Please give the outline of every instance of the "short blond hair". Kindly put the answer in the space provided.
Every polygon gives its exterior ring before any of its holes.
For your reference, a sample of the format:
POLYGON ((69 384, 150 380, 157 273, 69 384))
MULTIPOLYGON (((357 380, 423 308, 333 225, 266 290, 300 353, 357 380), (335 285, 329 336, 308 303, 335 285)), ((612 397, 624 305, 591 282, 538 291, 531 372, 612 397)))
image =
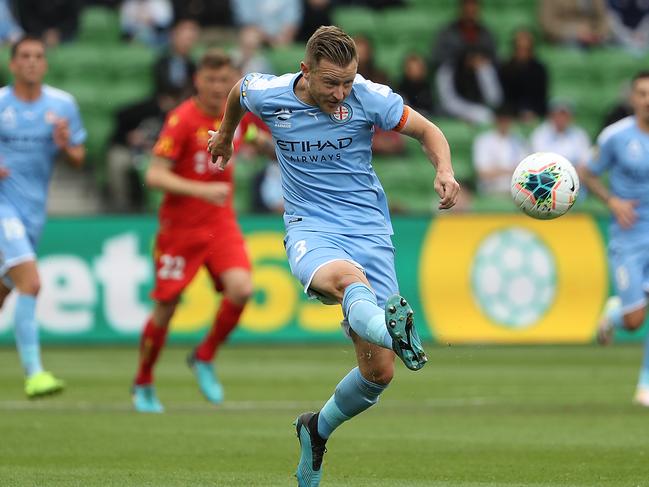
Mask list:
POLYGON ((358 57, 355 44, 352 38, 340 28, 336 26, 320 26, 309 39, 306 44, 305 63, 312 69, 316 67, 322 59, 326 60, 340 67, 346 67, 353 61, 357 61, 358 57))

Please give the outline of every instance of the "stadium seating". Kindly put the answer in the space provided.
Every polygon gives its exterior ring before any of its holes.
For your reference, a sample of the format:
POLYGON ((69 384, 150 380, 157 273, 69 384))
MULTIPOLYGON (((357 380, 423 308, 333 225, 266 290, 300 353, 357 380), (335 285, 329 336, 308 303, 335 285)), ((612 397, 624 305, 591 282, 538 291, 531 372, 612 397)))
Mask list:
MULTIPOLYGON (((110 8, 94 6, 85 8, 81 15, 78 40, 48 52, 50 69, 46 82, 71 92, 77 98, 89 134, 88 145, 89 155, 100 181, 107 142, 113 128, 113 113, 126 104, 152 94, 151 67, 157 53, 151 49, 138 44, 126 44, 120 41, 118 12, 110 8)), ((548 67, 551 80, 551 96, 570 99, 575 105, 577 122, 594 138, 601 127, 603 115, 617 100, 624 81, 642 66, 649 66, 649 55, 638 59, 614 47, 586 52, 541 44, 537 52, 548 67)), ((377 10, 360 7, 337 7, 334 12, 334 21, 351 34, 364 33, 374 41, 377 64, 397 83, 405 54, 412 50, 426 56, 439 29, 457 14, 457 0, 409 0, 406 7, 377 10)), ((401 158, 376 157, 375 164, 395 205, 417 211, 429 211, 432 195, 431 172, 424 155, 416 145, 409 142, 407 154, 401 158)), ((504 57, 509 54, 512 33, 521 26, 537 30, 537 0, 482 0, 482 9, 485 22, 496 36, 500 55, 504 57)), ((471 186, 474 176, 471 160, 472 140, 481 129, 453 120, 435 119, 450 141, 458 178, 471 186)), ((296 44, 265 51, 276 73, 295 72, 303 57, 304 45, 296 44)), ((245 191, 257 166, 240 164, 237 183, 245 191)), ((489 203, 477 198, 474 205, 477 209, 498 207, 499 203, 489 203)), ((6 66, 9 58, 9 48, 1 48, 0 65, 6 66)), ((247 200, 240 198, 237 202, 245 209, 247 200)))

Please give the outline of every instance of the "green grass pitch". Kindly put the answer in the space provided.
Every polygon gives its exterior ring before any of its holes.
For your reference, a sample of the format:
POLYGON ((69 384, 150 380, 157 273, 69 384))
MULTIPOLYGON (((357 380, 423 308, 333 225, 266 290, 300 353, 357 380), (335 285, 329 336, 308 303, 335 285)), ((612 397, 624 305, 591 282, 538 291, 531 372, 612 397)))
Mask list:
MULTIPOLYGON (((378 406, 341 427, 329 441, 322 487, 404 486, 461 487, 543 486, 630 487, 649 485, 648 410, 630 404, 642 352, 639 346, 627 345, 601 349, 593 347, 430 347, 430 363, 420 372, 410 372, 398 363, 396 379, 384 394, 378 406)), ((45 348, 46 365, 67 381, 69 387, 61 396, 35 401, 24 400, 16 351, 7 347, 0 349, 0 486, 272 486, 293 486, 298 447, 292 422, 298 413, 319 408, 355 361, 351 345, 324 346, 227 346, 222 352, 219 363, 227 400, 220 408, 210 407, 200 396, 184 360, 187 349, 171 347, 165 350, 157 371, 159 394, 168 411, 162 415, 137 415, 130 410, 129 388, 136 361, 135 348, 45 348)))

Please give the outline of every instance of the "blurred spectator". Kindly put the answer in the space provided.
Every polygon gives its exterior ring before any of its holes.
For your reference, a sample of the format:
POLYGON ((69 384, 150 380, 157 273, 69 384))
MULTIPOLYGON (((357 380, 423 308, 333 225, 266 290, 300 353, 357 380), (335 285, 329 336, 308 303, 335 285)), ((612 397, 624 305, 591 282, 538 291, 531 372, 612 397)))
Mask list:
POLYGON ((458 18, 441 29, 434 42, 431 57, 431 66, 437 67, 445 63, 452 65, 467 49, 472 48, 479 49, 492 64, 496 61, 496 44, 492 34, 480 21, 480 5, 478 0, 459 0, 460 9, 458 18))
POLYGON ((358 34, 352 37, 356 45, 358 60, 358 68, 357 72, 365 78, 376 83, 384 84, 388 84, 389 80, 387 74, 382 70, 376 66, 375 61, 373 44, 369 37, 361 34, 358 34))
POLYGON ((325 25, 333 25, 332 15, 332 4, 331 0, 303 0, 303 12, 302 22, 297 36, 297 40, 305 44, 318 27, 325 25))
POLYGON ((539 152, 550 151, 560 154, 577 166, 586 163, 590 156, 590 140, 585 130, 573 124, 573 109, 570 103, 560 100, 551 102, 549 119, 537 127, 531 135, 532 152, 539 152))
POLYGON ((500 66, 499 72, 502 85, 505 103, 513 108, 517 117, 524 121, 532 121, 537 118, 544 118, 547 113, 548 77, 546 68, 536 57, 534 49, 534 38, 531 31, 523 29, 516 32, 513 39, 512 56, 500 66))
POLYGON ((232 59, 235 66, 243 73, 257 72, 264 73, 272 73, 273 70, 268 60, 261 52, 260 47, 262 40, 262 35, 260 31, 256 29, 242 29, 239 35, 238 45, 232 54, 232 59))
POLYGON ((605 128, 619 120, 633 114, 633 108, 631 104, 631 85, 629 81, 625 81, 620 90, 619 101, 607 111, 604 117, 600 128, 600 132, 605 128))
POLYGON ((16 41, 22 34, 22 30, 14 18, 13 14, 10 7, 9 0, 0 0, 0 46, 4 44, 10 44, 16 41))
POLYGON ((179 20, 173 27, 171 32, 169 48, 154 64, 154 79, 156 92, 180 91, 185 96, 189 96, 193 89, 193 76, 196 68, 191 56, 192 51, 198 39, 200 28, 194 20, 179 20))
POLYGON ((168 87, 167 91, 161 91, 155 97, 141 101, 125 107, 116 114, 116 126, 107 155, 107 180, 108 202, 111 211, 134 211, 141 210, 144 202, 143 186, 141 182, 140 174, 162 127, 166 114, 178 104, 181 99, 181 92, 168 87))
POLYGON ((486 54, 476 48, 468 48, 455 63, 445 62, 438 70, 436 74, 436 83, 438 91, 438 99, 443 110, 450 116, 472 123, 480 124, 492 122, 493 117, 492 108, 502 104, 502 90, 496 69, 486 54))
POLYGON ((16 2, 18 20, 26 33, 41 38, 49 48, 63 42, 74 40, 77 33, 79 16, 82 0, 21 0, 16 2))
POLYGON ((640 54, 646 52, 649 47, 649 1, 645 0, 608 0, 609 22, 613 40, 633 53, 640 54))
POLYGON ((142 42, 152 47, 159 47, 165 45, 168 39, 168 30, 173 21, 173 10, 170 0, 124 0, 120 8, 120 20, 122 35, 127 39, 142 42))
POLYGON ((284 210, 284 204, 280 170, 278 162, 274 160, 269 160, 265 166, 258 172, 254 175, 252 183, 252 211, 256 213, 276 213, 281 214, 284 210))
POLYGON ((402 78, 397 90, 404 99, 406 103, 424 115, 428 117, 434 113, 434 104, 433 95, 431 87, 431 79, 429 75, 427 65, 423 57, 416 53, 412 52, 407 54, 404 60, 402 78))
POLYGON ((539 4, 540 25, 547 40, 554 43, 572 45, 572 46, 588 48, 603 44, 609 38, 609 27, 605 0, 541 0, 539 4))
POLYGON ((201 27, 226 26, 232 25, 232 14, 230 6, 230 0, 172 0, 173 6, 174 18, 179 19, 192 19, 199 23, 201 27))
POLYGON ((473 145, 473 162, 477 177, 477 190, 484 195, 510 195, 511 176, 516 166, 529 152, 529 148, 524 138, 512 130, 516 114, 514 108, 502 104, 495 112, 495 127, 475 138, 473 145))
POLYGON ((301 0, 231 0, 231 6, 236 24, 243 29, 257 29, 261 34, 262 43, 271 46, 284 46, 293 42, 301 22, 302 16, 302 5, 301 0))

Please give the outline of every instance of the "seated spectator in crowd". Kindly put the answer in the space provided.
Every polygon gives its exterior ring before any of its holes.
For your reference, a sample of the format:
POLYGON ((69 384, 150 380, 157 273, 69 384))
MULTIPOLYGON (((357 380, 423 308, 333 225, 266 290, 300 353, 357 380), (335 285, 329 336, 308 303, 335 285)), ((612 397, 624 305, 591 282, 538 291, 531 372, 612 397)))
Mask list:
POLYGON ((300 28, 296 39, 301 42, 306 43, 317 28, 323 25, 333 25, 332 14, 333 5, 331 0, 304 0, 303 5, 304 11, 300 28))
POLYGON ((427 65, 423 57, 416 53, 412 52, 407 54, 404 60, 402 78, 397 88, 398 93, 402 96, 407 104, 429 118, 435 111, 433 95, 431 86, 432 82, 429 74, 427 65))
POLYGON ((14 3, 17 8, 16 13, 21 26, 26 33, 41 38, 49 48, 64 42, 72 41, 76 38, 80 11, 82 4, 82 0, 21 0, 14 3))
POLYGON ((177 105, 182 99, 180 91, 167 87, 166 91, 160 91, 156 96, 125 107, 117 112, 116 119, 116 126, 107 155, 107 188, 109 209, 116 212, 141 210, 144 202, 143 186, 138 171, 147 160, 164 122, 167 113, 177 105))
POLYGON ((536 57, 534 50, 534 38, 532 33, 528 30, 523 29, 516 32, 513 39, 513 49, 511 57, 500 66, 499 72, 503 90, 504 100, 507 105, 513 108, 517 117, 526 122, 533 121, 538 118, 544 118, 547 113, 548 77, 546 68, 536 57))
POLYGON ((200 28, 195 21, 186 19, 178 21, 171 30, 170 42, 168 50, 158 58, 153 67, 155 88, 156 92, 163 92, 178 91, 185 97, 191 95, 193 88, 193 77, 195 70, 195 64, 191 56, 192 51, 199 37, 200 28))
POLYGON ((440 66, 436 74, 436 82, 438 93, 438 97, 441 107, 449 116, 472 123, 479 124, 491 123, 493 116, 493 108, 501 104, 503 99, 502 90, 496 69, 486 54, 476 48, 468 48, 454 64, 446 62, 440 66))
POLYGON ((356 45, 358 60, 358 67, 357 72, 365 78, 376 83, 385 84, 389 84, 388 76, 385 72, 376 66, 374 52, 374 48, 372 42, 369 37, 359 34, 352 37, 356 45))
POLYGON ((231 6, 234 16, 235 24, 243 29, 257 29, 260 33, 263 44, 273 47, 291 44, 295 39, 303 14, 301 0, 231 0, 231 6))
POLYGON ((0 46, 7 44, 11 44, 17 40, 24 33, 16 21, 11 10, 9 0, 0 0, 0 46))
POLYGON ((610 125, 634 113, 631 103, 631 86, 629 82, 625 80, 620 89, 619 100, 616 104, 609 108, 604 117, 600 128, 600 132, 610 125))
POLYGON ((539 4, 539 21, 545 37, 550 42, 578 47, 587 48, 599 46, 605 43, 609 37, 610 32, 605 0, 541 0, 539 4))
POLYGON ((239 35, 238 44, 237 48, 232 52, 232 60, 236 67, 243 73, 257 72, 264 73, 273 73, 273 69, 268 60, 263 54, 260 49, 262 42, 262 33, 257 29, 242 29, 239 35))
POLYGON ((645 0, 608 0, 609 25, 610 25, 613 41, 635 54, 644 54, 649 48, 649 2, 645 0))
POLYGON ((478 49, 492 63, 496 63, 496 44, 492 34, 480 21, 480 5, 478 0, 459 0, 460 11, 457 19, 441 29, 434 42, 431 57, 431 65, 436 68, 443 64, 453 65, 463 53, 470 49, 478 49))
POLYGON ((511 179, 513 171, 521 160, 530 153, 528 145, 524 138, 512 130, 516 114, 514 108, 502 104, 495 112, 495 128, 481 134, 473 142, 473 163, 476 173, 477 191, 484 195, 491 195, 508 196, 510 192, 511 179))
POLYGON ((252 185, 252 211, 255 213, 273 213, 282 214, 284 211, 284 204, 280 170, 278 162, 274 160, 270 160, 261 170, 254 175, 252 185))
POLYGON ((531 134, 532 152, 545 152, 549 151, 557 153, 565 157, 576 166, 585 164, 590 157, 590 149, 591 145, 589 137, 585 130, 573 123, 573 107, 568 101, 556 100, 551 103, 548 120, 537 127, 531 134))
POLYGON ((191 19, 197 22, 201 27, 232 26, 232 14, 230 4, 230 0, 172 0, 173 6, 173 14, 175 19, 191 19))
POLYGON ((120 8, 120 22, 123 37, 128 40, 133 40, 141 42, 152 47, 160 47, 165 45, 168 40, 168 31, 173 21, 173 9, 170 0, 124 0, 120 8))

